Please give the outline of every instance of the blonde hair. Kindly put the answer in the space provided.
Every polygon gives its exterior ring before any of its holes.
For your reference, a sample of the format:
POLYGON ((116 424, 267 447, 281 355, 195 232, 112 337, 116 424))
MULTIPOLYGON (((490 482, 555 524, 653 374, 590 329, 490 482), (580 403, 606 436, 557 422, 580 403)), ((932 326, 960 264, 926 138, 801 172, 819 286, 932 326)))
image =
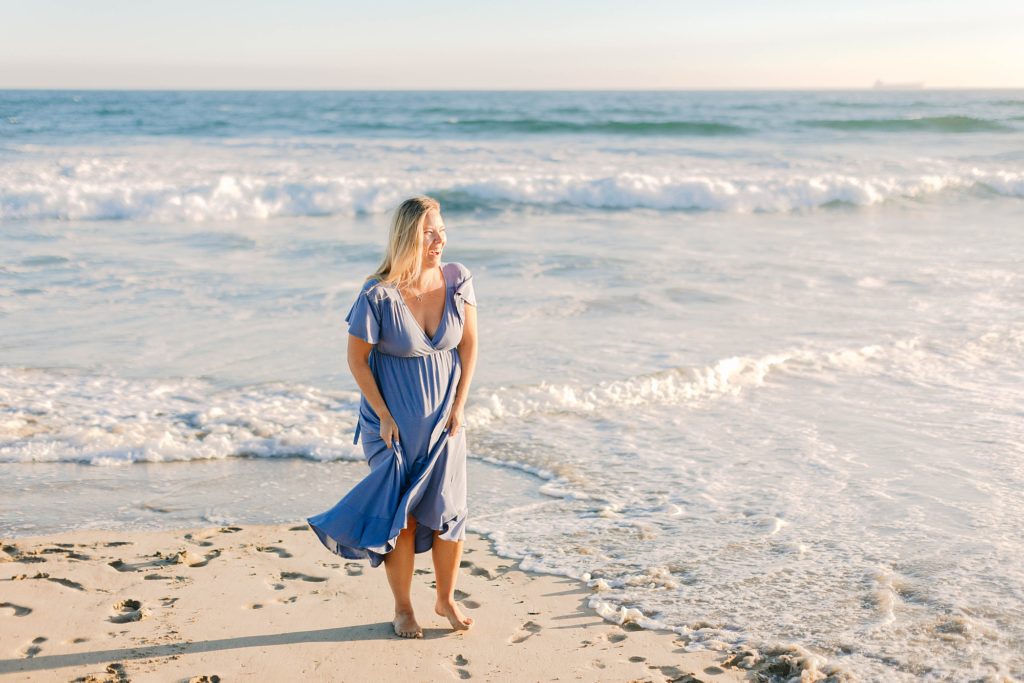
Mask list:
POLYGON ((418 277, 421 271, 423 242, 422 227, 427 214, 431 209, 440 212, 440 202, 430 197, 421 195, 408 198, 394 211, 390 226, 387 249, 382 261, 376 270, 367 280, 374 278, 385 284, 404 285, 418 277))

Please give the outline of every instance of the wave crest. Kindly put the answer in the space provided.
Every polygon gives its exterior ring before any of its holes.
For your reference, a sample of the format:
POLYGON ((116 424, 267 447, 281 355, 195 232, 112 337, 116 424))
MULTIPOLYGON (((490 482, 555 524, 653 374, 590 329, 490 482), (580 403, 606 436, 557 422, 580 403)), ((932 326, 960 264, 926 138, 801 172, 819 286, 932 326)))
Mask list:
POLYGON ((869 206, 895 200, 921 198, 949 191, 979 191, 1014 197, 1024 197, 1024 172, 1000 170, 986 171, 973 168, 949 171, 941 174, 868 175, 782 171, 754 174, 731 173, 727 170, 695 172, 621 172, 598 176, 582 169, 558 174, 524 170, 460 175, 386 176, 304 173, 271 169, 256 173, 150 168, 119 160, 86 159, 78 162, 23 168, 0 176, 0 220, 145 220, 159 222, 227 221, 284 217, 374 214, 385 213, 405 196, 426 190, 460 209, 487 208, 522 205, 556 208, 687 210, 733 212, 783 212, 836 205, 869 206))
POLYGON ((476 118, 464 119, 453 117, 447 121, 448 125, 462 131, 493 133, 547 134, 607 134, 640 136, 651 135, 696 136, 742 135, 753 131, 741 126, 725 122, 680 120, 638 121, 605 120, 580 122, 552 119, 490 119, 476 118))
POLYGON ((919 132, 952 133, 1003 132, 1014 132, 1015 128, 992 120, 960 115, 930 117, 863 119, 817 119, 800 121, 801 126, 846 131, 883 132, 919 132))

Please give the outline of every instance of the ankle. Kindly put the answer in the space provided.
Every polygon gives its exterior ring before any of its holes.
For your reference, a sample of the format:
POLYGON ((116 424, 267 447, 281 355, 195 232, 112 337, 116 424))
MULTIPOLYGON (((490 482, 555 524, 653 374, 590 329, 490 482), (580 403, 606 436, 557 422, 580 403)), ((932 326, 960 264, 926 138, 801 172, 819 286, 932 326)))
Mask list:
POLYGON ((409 614, 413 613, 413 606, 410 604, 403 605, 395 604, 395 614, 409 614))

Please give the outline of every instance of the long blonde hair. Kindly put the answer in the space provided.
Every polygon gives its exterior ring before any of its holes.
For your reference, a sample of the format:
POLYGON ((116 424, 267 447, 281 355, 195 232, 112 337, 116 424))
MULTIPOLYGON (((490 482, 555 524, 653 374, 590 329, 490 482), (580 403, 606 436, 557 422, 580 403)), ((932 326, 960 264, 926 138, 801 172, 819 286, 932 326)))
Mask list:
POLYGON ((376 270, 367 280, 375 278, 384 283, 402 286, 419 277, 421 272, 423 241, 422 227, 427 214, 431 209, 440 212, 440 202, 430 197, 421 195, 408 198, 394 211, 391 222, 387 248, 383 260, 376 270))

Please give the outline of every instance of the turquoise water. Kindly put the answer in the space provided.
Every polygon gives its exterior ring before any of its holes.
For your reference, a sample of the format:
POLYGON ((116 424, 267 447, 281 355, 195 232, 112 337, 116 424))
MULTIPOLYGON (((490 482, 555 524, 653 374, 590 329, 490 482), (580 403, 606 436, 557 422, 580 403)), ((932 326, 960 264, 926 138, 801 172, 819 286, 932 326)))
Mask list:
POLYGON ((132 93, 0 92, 0 472, 11 485, 0 503, 0 534, 23 535, 77 527, 112 528, 293 521, 333 503, 366 470, 351 442, 358 394, 344 363, 344 313, 381 251, 388 210, 409 193, 430 192, 442 198, 450 242, 444 258, 473 268, 480 302, 481 355, 469 408, 471 526, 528 567, 584 578, 597 589, 592 606, 607 617, 674 628, 694 647, 804 648, 813 674, 872 681, 1024 678, 1022 523, 1024 472, 1023 268, 1024 92, 584 93, 132 93))
POLYGON ((1024 92, 1011 90, 946 91, 922 90, 918 91, 632 92, 359 92, 240 92, 2 91, 3 133, 8 142, 66 143, 71 135, 76 143, 136 137, 166 137, 233 139, 265 135, 320 138, 330 137, 452 139, 563 135, 786 138, 821 144, 845 139, 841 132, 1020 133, 1024 119, 1024 92))

